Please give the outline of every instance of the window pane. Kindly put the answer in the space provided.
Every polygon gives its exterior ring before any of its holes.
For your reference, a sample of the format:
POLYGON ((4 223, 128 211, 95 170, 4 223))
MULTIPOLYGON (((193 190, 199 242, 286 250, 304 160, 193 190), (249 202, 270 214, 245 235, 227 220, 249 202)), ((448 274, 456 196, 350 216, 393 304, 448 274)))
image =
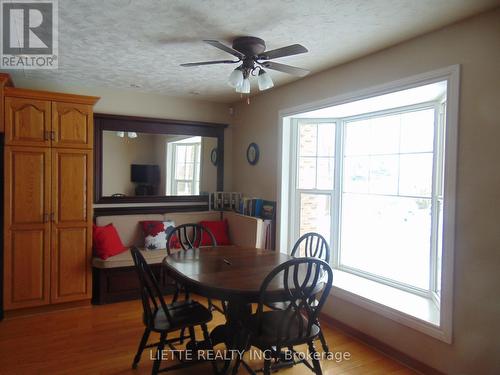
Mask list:
POLYGON ((317 189, 333 190, 334 185, 334 158, 317 158, 317 189))
POLYGON ((398 156, 371 156, 370 159, 369 182, 369 188, 371 193, 380 194, 397 194, 398 186, 398 156))
POLYGON ((177 195, 192 195, 192 183, 189 182, 179 181, 177 183, 177 195))
POLYGON ((175 179, 178 180, 182 180, 186 179, 186 171, 185 164, 177 164, 175 170, 175 179))
POLYGON ((317 142, 317 126, 314 124, 299 124, 299 156, 316 156, 317 142))
POLYGON ((400 114, 393 115, 376 118, 370 120, 370 154, 393 154, 398 153, 399 149, 400 114))
POLYGON ((330 228, 331 220, 330 203, 331 203, 329 195, 321 194, 300 193, 300 223, 299 234, 300 236, 308 232, 316 232, 324 236, 329 244, 330 238, 330 228))
POLYGON ((335 150, 335 124, 327 123, 319 123, 318 126, 318 137, 317 141, 318 145, 317 156, 326 156, 333 157, 335 150))
POLYGON ((185 147, 184 145, 186 152, 186 161, 189 162, 194 162, 195 158, 195 156, 196 146, 192 145, 186 145, 185 147))
POLYGON ((185 162, 186 158, 186 151, 184 146, 180 145, 174 145, 175 149, 175 160, 176 162, 181 164, 185 162))
POLYGON ((186 163, 185 166, 186 173, 185 175, 185 179, 193 180, 192 179, 194 178, 194 164, 190 163, 186 163))
POLYGON ((299 157, 298 176, 298 189, 314 189, 316 185, 316 180, 315 182, 316 174, 316 158, 312 157, 299 157))
POLYGON ((404 195, 430 197, 432 192, 432 171, 433 155, 430 153, 425 153, 421 154, 404 154, 400 156, 400 167, 399 190, 399 194, 404 195))
POLYGON ((422 152, 433 152, 434 132, 434 109, 427 109, 413 112, 409 112, 401 115, 401 134, 400 151, 401 153, 422 152))
POLYGON ((194 164, 188 163, 184 164, 180 164, 176 165, 176 174, 175 179, 180 180, 191 180, 193 179, 194 171, 194 164))
POLYGON ((431 200, 395 197, 374 196, 344 193, 343 197, 341 235, 341 264, 400 282, 416 286, 425 289, 429 289, 429 267, 430 253, 429 249, 431 230, 431 200))
POLYGON ((371 144, 370 135, 370 120, 365 120, 361 121, 358 121, 346 123, 345 132, 344 155, 368 155, 370 152, 370 142, 371 144))
POLYGON ((370 158, 367 156, 350 156, 344 158, 344 172, 343 191, 348 192, 361 192, 365 193, 369 191, 369 174, 370 158))

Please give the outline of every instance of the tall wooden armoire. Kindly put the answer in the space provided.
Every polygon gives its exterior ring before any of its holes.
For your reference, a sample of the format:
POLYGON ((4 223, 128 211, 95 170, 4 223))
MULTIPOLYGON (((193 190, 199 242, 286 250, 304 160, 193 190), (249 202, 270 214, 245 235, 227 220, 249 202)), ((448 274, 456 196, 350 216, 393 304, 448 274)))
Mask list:
POLYGON ((5 134, 4 163, 4 250, 3 304, 5 311, 75 301, 90 300, 92 291, 91 282, 93 165, 93 106, 99 98, 94 97, 29 90, 7 86, 2 88, 3 128, 5 134))

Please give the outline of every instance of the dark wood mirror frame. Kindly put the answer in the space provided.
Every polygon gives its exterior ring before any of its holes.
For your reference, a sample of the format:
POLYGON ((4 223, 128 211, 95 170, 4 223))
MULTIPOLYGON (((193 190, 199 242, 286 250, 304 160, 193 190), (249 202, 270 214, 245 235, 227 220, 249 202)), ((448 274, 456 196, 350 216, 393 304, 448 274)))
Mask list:
POLYGON ((102 174, 103 150, 102 134, 104 130, 115 131, 129 131, 143 133, 163 134, 186 135, 210 137, 217 138, 218 161, 217 166, 217 191, 223 191, 224 167, 224 129, 229 125, 225 124, 187 121, 151 118, 104 114, 94 114, 94 203, 98 204, 135 203, 178 202, 208 202, 208 196, 200 195, 178 196, 145 196, 111 197, 102 195, 103 187, 102 188, 103 178, 102 174))

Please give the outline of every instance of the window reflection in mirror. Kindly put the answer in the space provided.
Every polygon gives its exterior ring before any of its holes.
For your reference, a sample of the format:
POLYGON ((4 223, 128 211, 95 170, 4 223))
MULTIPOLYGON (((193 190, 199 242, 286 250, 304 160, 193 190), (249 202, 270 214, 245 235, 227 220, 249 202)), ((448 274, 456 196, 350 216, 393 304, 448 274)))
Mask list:
POLYGON ((211 162, 211 153, 217 146, 217 138, 183 135, 156 134, 120 131, 110 131, 104 130, 102 136, 102 146, 103 165, 102 182, 103 196, 168 196, 191 195, 204 195, 217 190, 217 167, 211 162))

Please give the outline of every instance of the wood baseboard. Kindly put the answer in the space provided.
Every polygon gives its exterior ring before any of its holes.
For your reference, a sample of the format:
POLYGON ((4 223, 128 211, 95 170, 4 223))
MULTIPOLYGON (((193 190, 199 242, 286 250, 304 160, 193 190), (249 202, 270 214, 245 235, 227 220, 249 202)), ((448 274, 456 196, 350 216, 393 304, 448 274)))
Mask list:
POLYGON ((89 307, 91 306, 90 299, 88 300, 70 302, 50 305, 35 307, 6 311, 4 313, 4 319, 9 319, 33 315, 42 314, 50 312, 72 309, 76 308, 89 307))
POLYGON ((446 374, 400 351, 381 341, 376 338, 354 328, 334 318, 322 313, 320 319, 333 327, 375 349, 413 369, 425 375, 444 375, 446 374))

